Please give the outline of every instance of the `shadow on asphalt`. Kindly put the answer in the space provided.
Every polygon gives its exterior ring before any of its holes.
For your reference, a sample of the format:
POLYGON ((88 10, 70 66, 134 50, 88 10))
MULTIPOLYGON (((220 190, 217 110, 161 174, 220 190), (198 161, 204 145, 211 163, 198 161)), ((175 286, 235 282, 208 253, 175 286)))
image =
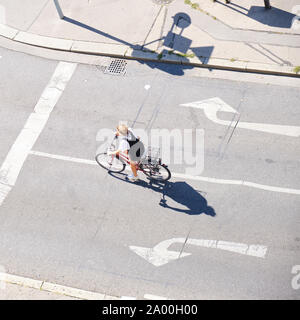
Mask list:
POLYGON ((182 76, 185 74, 185 70, 194 68, 193 66, 185 65, 172 64, 160 62, 149 62, 141 60, 136 60, 141 64, 146 65, 150 68, 153 69, 157 69, 161 71, 165 72, 171 75, 178 76, 182 76))
POLYGON ((157 182, 150 180, 147 182, 143 180, 139 180, 138 182, 131 182, 126 178, 126 174, 122 173, 118 173, 108 172, 110 176, 115 178, 123 182, 136 185, 145 188, 150 189, 161 194, 161 198, 159 204, 163 208, 174 210, 174 211, 191 215, 196 215, 205 214, 213 217, 217 216, 213 208, 207 205, 207 200, 196 190, 192 186, 185 182, 180 181, 176 182, 157 182), (182 209, 168 204, 168 199, 168 198, 181 205, 186 207, 186 209, 182 209))

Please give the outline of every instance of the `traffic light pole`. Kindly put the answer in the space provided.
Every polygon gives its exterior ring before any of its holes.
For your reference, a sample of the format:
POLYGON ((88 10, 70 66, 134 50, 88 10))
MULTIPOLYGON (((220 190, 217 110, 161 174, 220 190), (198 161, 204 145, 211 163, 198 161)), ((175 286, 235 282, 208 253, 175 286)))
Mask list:
POLYGON ((61 20, 62 19, 64 18, 64 15, 59 3, 58 0, 54 0, 54 3, 56 7, 58 14, 61 20))
POLYGON ((271 9, 270 0, 264 0, 265 8, 266 9, 271 9))

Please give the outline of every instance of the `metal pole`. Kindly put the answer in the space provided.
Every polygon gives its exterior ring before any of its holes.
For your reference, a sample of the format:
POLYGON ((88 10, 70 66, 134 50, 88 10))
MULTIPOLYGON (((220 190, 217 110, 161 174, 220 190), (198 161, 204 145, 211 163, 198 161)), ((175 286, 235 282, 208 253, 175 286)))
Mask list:
POLYGON ((271 9, 270 0, 264 0, 265 8, 266 9, 271 9))
POLYGON ((62 19, 64 18, 64 15, 61 8, 59 3, 58 0, 54 0, 54 3, 56 7, 58 14, 61 20, 62 19))

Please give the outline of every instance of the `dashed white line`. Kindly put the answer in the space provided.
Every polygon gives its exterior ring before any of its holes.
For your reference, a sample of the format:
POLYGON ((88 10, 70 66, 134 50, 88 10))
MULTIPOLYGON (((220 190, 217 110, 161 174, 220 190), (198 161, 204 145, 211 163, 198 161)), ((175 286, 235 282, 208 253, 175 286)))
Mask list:
POLYGON ((56 155, 42 152, 34 151, 33 150, 29 152, 30 154, 42 157, 50 158, 60 160, 86 164, 93 165, 98 165, 96 161, 92 160, 83 159, 81 158, 77 158, 66 156, 56 155))
MULTIPOLYGON (((205 182, 221 184, 236 185, 245 186, 262 190, 275 192, 291 194, 300 195, 300 190, 298 189, 287 188, 265 185, 247 181, 239 180, 235 180, 221 179, 199 176, 195 176, 178 173, 172 173, 172 177, 189 180, 201 181, 205 182)), ((92 165, 97 165, 97 162, 93 160, 84 159, 65 156, 57 155, 36 151, 30 151, 29 153, 33 155, 50 158, 54 159, 67 161, 87 164, 92 165)), ((0 198, 1 196, 1 189, 0 191, 0 198)))
POLYGON ((50 115, 50 114, 58 101, 68 82, 71 78, 76 68, 77 64, 72 63, 60 62, 57 67, 50 81, 44 90, 40 99, 34 109, 34 113, 31 114, 10 150, 0 169, 0 206, 6 198, 9 193, 16 182, 19 174, 28 155, 46 124, 50 115))

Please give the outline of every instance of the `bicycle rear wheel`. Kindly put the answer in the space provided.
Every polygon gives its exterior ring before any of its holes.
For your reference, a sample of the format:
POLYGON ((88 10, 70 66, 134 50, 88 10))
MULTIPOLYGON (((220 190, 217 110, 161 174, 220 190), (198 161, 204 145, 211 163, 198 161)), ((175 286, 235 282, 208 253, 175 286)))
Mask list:
POLYGON ((107 155, 106 151, 105 153, 101 153, 96 155, 95 159, 98 164, 103 168, 111 172, 114 172, 118 173, 124 171, 126 164, 117 157, 115 156, 107 155))
POLYGON ((159 164, 155 165, 148 164, 150 165, 142 165, 141 168, 142 170, 150 179, 158 181, 166 181, 170 179, 171 177, 171 173, 167 167, 167 166, 159 164))

